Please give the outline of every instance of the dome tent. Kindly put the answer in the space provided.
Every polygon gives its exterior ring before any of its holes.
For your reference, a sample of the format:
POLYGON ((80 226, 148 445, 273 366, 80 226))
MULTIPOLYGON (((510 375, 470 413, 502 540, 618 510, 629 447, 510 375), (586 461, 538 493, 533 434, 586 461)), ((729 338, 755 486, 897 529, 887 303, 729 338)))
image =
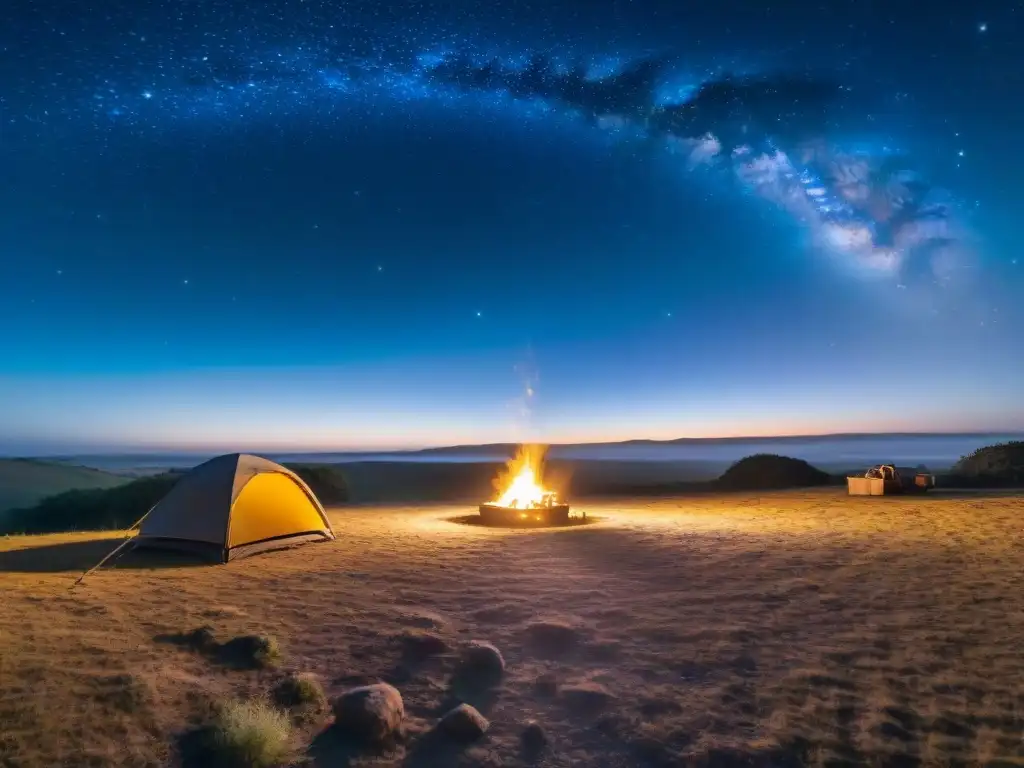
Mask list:
POLYGON ((134 543, 136 547, 155 547, 197 553, 221 562, 303 542, 333 540, 335 536, 322 506, 310 488, 292 471, 267 459, 247 454, 229 454, 214 458, 196 467, 181 479, 163 499, 154 506, 144 519, 134 543))

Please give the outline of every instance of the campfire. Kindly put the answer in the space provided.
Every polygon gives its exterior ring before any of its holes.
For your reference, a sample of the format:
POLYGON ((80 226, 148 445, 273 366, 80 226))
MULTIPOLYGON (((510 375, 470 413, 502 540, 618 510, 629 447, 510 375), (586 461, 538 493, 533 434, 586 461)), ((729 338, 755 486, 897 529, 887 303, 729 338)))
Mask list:
POLYGON ((502 525, 519 524, 563 524, 569 521, 569 505, 560 501, 556 492, 546 489, 543 485, 543 461, 546 447, 537 445, 523 445, 496 480, 495 485, 497 495, 495 499, 480 505, 479 512, 485 523, 502 525))

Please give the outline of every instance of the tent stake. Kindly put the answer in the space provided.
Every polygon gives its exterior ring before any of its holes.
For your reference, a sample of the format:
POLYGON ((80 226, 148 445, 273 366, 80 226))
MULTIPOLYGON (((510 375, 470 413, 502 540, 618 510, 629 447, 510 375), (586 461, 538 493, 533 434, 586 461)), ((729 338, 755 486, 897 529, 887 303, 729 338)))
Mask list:
POLYGON ((86 571, 69 587, 69 591, 74 589, 77 586, 89 575, 98 569, 116 555, 132 542, 131 532, 140 526, 140 525, 155 507, 155 505, 150 510, 125 530, 125 538, 117 547, 105 556, 95 565, 86 571))

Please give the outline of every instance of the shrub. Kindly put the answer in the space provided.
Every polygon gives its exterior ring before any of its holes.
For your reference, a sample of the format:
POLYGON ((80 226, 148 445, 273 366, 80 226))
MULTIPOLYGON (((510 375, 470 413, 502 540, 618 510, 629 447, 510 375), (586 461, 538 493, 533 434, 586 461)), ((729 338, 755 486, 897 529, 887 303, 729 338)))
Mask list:
POLYGON ((232 702, 222 706, 209 733, 209 748, 214 764, 242 768, 271 768, 286 762, 290 755, 291 725, 286 715, 261 700, 232 702))
POLYGON ((232 639, 220 646, 220 653, 225 661, 236 666, 248 668, 265 668, 277 666, 282 660, 282 653, 276 638, 271 636, 255 635, 244 635, 232 639))
POLYGON ((742 459, 730 466, 717 481, 719 487, 725 490, 766 490, 827 485, 832 481, 830 475, 799 459, 771 454, 756 454, 742 459))
POLYGON ((326 694, 321 684, 314 676, 307 674, 291 674, 279 683, 274 691, 274 698, 280 706, 291 708, 318 709, 325 707, 328 703, 326 694))

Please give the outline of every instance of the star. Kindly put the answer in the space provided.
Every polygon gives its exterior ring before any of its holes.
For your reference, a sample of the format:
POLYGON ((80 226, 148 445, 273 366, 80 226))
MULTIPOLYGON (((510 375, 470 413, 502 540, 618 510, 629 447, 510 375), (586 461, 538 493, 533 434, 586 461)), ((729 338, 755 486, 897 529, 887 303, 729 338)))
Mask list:
POLYGON ((978 31, 982 33, 986 32, 988 28, 987 22, 983 22, 978 25, 978 31))
POLYGON ((189 284, 189 280, 188 279, 184 279, 183 281, 183 285, 187 285, 189 284))
POLYGON ((958 150, 958 156, 960 157, 964 157, 965 153, 964 150, 960 150, 959 152, 958 150))
POLYGON ((482 317, 482 312, 478 311, 475 313, 478 318, 482 317))

